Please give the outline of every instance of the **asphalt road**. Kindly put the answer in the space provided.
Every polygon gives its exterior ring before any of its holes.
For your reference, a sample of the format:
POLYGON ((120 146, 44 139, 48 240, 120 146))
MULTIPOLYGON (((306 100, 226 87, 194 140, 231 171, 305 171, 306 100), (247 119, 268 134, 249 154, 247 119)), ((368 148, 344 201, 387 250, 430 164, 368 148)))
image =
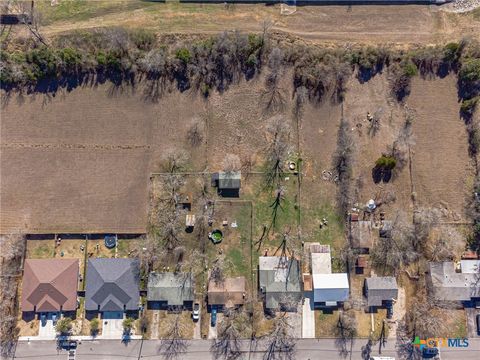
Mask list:
MULTIPOLYGON (((76 360, 139 359, 141 340, 135 340, 126 345, 117 340, 103 340, 99 341, 85 341, 77 347, 76 360)), ((319 359, 323 360, 344 359, 340 355, 334 339, 303 339, 297 341, 296 360, 310 360, 319 359)), ((67 359, 67 353, 63 351, 57 352, 54 341, 32 341, 31 343, 19 342, 16 351, 15 359, 32 359, 49 360, 67 359)), ((454 348, 442 349, 440 359, 445 360, 478 360, 480 352, 480 339, 470 339, 470 344, 468 348, 454 348)), ((181 355, 179 359, 193 359, 197 360, 206 359, 213 359, 210 350, 211 341, 201 340, 192 340, 186 353, 181 355)), ((151 340, 143 342, 141 359, 164 359, 159 350, 159 341, 151 340)), ((355 340, 350 354, 345 359, 362 359, 361 351, 367 340, 355 340)), ((264 354, 260 351, 249 351, 249 341, 244 341, 241 349, 245 351, 243 359, 255 360, 261 359, 264 354)), ((380 355, 400 358, 396 353, 394 342, 389 341, 380 355)), ((377 344, 372 351, 371 356, 379 355, 377 344)))

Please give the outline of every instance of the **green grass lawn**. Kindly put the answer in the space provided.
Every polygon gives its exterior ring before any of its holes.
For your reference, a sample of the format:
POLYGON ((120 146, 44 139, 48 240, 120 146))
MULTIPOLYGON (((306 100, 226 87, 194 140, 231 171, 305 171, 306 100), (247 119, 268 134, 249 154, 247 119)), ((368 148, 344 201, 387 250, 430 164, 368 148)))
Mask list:
POLYGON ((125 0, 107 1, 102 0, 98 1, 86 0, 62 0, 55 6, 50 6, 50 1, 44 1, 36 2, 36 6, 41 15, 42 24, 47 25, 61 21, 84 21, 93 17, 97 17, 109 14, 138 9, 158 5, 153 2, 125 0))

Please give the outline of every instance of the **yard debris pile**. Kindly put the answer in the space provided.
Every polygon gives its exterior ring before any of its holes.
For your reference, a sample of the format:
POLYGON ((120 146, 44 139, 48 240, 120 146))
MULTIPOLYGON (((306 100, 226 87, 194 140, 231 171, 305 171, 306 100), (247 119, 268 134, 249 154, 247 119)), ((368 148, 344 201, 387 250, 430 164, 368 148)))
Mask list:
POLYGON ((450 4, 449 4, 446 10, 452 12, 461 13, 470 11, 480 7, 480 0, 457 0, 450 4))

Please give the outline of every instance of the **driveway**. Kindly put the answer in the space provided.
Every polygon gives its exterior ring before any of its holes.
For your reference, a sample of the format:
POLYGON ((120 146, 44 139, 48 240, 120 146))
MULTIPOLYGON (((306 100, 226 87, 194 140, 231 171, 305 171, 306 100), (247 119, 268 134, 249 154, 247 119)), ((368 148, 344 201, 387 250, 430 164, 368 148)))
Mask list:
MULTIPOLYGON (((53 313, 47 313, 47 318, 44 324, 42 326, 42 322, 40 321, 39 331, 38 336, 43 339, 55 339, 56 335, 56 332, 55 327, 53 323, 52 317, 53 313)), ((58 320, 58 316, 57 314, 57 318, 58 320)))
POLYGON ((313 292, 305 292, 304 302, 302 308, 302 338, 315 338, 315 315, 313 307, 313 292))
POLYGON ((467 334, 469 338, 471 338, 480 337, 477 332, 477 328, 476 319, 477 314, 480 314, 480 309, 472 308, 465 308, 466 315, 467 321, 467 334))
POLYGON ((208 318, 209 324, 209 328, 208 339, 217 339, 217 329, 223 318, 223 314, 219 312, 217 312, 217 319, 216 324, 215 326, 211 326, 211 313, 210 316, 208 318))
POLYGON ((123 333, 123 312, 104 312, 102 318, 102 332, 101 339, 122 339, 123 333))

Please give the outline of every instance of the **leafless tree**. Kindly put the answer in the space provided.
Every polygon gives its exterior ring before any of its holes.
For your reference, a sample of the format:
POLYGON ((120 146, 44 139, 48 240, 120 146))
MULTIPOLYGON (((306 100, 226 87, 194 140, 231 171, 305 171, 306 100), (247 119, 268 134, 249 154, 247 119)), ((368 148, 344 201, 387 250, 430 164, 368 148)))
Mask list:
POLYGON ((261 95, 261 98, 267 111, 278 112, 284 108, 285 102, 284 90, 280 87, 280 81, 283 74, 282 71, 282 67, 284 56, 283 52, 278 48, 274 48, 269 55, 268 66, 271 72, 266 77, 265 84, 265 88, 261 95))
POLYGON ((372 262, 376 267, 381 268, 386 272, 396 271, 402 265, 407 265, 418 259, 419 255, 416 246, 416 241, 415 228, 408 220, 405 213, 398 212, 392 224, 391 236, 379 239, 371 250, 370 255, 372 262))
POLYGON ((356 335, 357 331, 357 323, 354 312, 351 310, 347 311, 342 311, 339 316, 339 319, 337 325, 337 333, 336 344, 339 349, 340 356, 346 357, 350 351, 348 348, 348 344, 351 347, 353 340, 356 335))
POLYGON ((21 265, 24 252, 25 238, 23 234, 10 234, 8 235, 0 235, 0 247, 1 251, 0 258, 0 273, 1 277, 0 286, 0 312, 2 319, 0 327, 0 356, 7 358, 11 356, 14 350, 15 344, 19 331, 17 327, 17 316, 18 308, 17 293, 19 277, 21 273, 21 265))
POLYGON ((437 336, 440 334, 445 333, 447 324, 446 319, 440 315, 440 310, 430 301, 421 301, 417 297, 417 301, 413 301, 411 309, 407 313, 407 322, 409 325, 409 329, 412 336, 419 336, 423 338, 427 338, 437 336))
POLYGON ((161 339, 160 344, 159 351, 165 360, 171 360, 180 359, 187 350, 189 345, 187 340, 184 338, 184 334, 186 331, 186 327, 181 321, 181 312, 175 315, 173 320, 168 324, 167 333, 165 337, 161 339))
POLYGON ((41 14, 34 6, 34 1, 9 0, 3 4, 6 12, 10 12, 15 13, 20 15, 18 18, 20 21, 27 29, 32 35, 33 37, 44 45, 48 45, 48 44, 45 38, 41 33, 40 28, 41 18, 41 14))
POLYGON ((343 216, 346 216, 351 202, 351 180, 354 149, 355 145, 353 140, 348 122, 342 117, 337 137, 337 147, 333 159, 333 167, 338 175, 337 188, 337 203, 343 216))
POLYGON ((295 357, 295 348, 296 346, 295 341, 291 334, 291 326, 288 322, 288 318, 285 316, 281 316, 274 319, 273 330, 268 335, 263 338, 266 347, 263 360, 293 360, 295 357))
POLYGON ((223 161, 223 170, 226 172, 232 172, 239 171, 241 167, 241 164, 239 156, 235 154, 226 154, 226 155, 223 161))
POLYGON ((192 147, 198 147, 203 141, 203 132, 200 123, 201 122, 197 119, 192 122, 192 123, 190 127, 187 132, 187 139, 189 143, 192 147))
POLYGON ((295 99, 293 111, 294 118, 297 120, 297 124, 298 124, 303 115, 304 107, 305 104, 308 99, 308 92, 305 86, 299 86, 295 91, 295 99))
POLYGON ((210 274, 210 278, 214 280, 217 283, 221 283, 224 279, 225 278, 227 269, 232 269, 233 265, 230 260, 227 259, 224 254, 220 254, 213 262, 210 274))
POLYGON ((142 72, 146 74, 147 81, 144 92, 145 99, 156 102, 161 98, 167 88, 168 82, 168 61, 166 52, 162 49, 152 49, 142 58, 138 60, 139 68, 142 72))
POLYGON ((428 260, 437 262, 442 261, 452 261, 460 255, 466 244, 465 245, 464 237, 452 226, 442 226, 438 232, 429 237, 425 243, 424 250, 425 255, 428 260))
POLYGON ((268 142, 267 155, 267 179, 266 177, 267 186, 271 187, 280 184, 285 168, 285 163, 291 149, 290 137, 291 131, 290 127, 283 116, 278 115, 273 117, 268 120, 267 129, 268 142))
POLYGON ((241 158, 241 170, 245 175, 245 177, 248 177, 250 172, 251 172, 256 163, 256 158, 254 154, 246 154, 248 155, 243 155, 241 158))
POLYGON ((183 228, 183 222, 180 216, 180 211, 177 209, 163 214, 160 220, 161 237, 161 241, 165 249, 170 251, 180 245, 181 240, 179 236, 181 231, 183 228))
POLYGON ((189 158, 187 153, 182 150, 170 150, 172 151, 167 151, 163 161, 163 169, 165 172, 174 173, 185 171, 188 163, 189 158))
POLYGON ((211 350, 216 360, 217 359, 234 360, 240 358, 241 354, 241 345, 240 341, 245 334, 251 332, 249 320, 245 313, 239 309, 226 309, 218 331, 217 339, 212 342, 211 350))

